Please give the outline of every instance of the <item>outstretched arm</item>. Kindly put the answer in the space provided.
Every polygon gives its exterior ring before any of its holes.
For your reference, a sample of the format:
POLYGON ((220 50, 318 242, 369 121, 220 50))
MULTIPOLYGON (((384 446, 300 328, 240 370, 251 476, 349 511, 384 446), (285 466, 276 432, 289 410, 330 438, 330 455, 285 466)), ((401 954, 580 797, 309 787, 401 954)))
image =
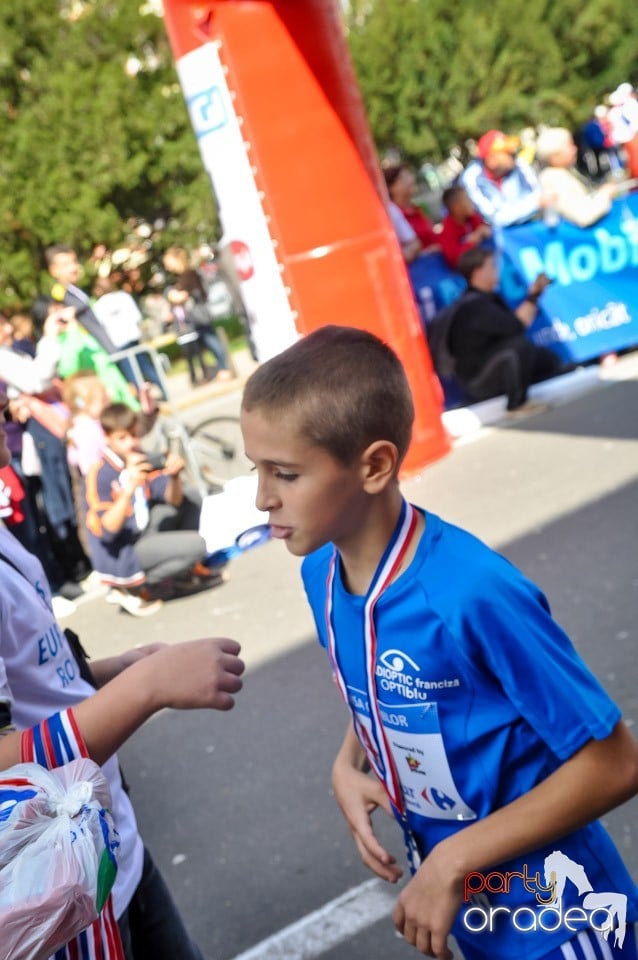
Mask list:
POLYGON ((406 939, 424 953, 448 960, 453 956, 447 946, 447 937, 462 900, 463 881, 468 874, 520 856, 571 833, 633 796, 638 790, 638 745, 625 724, 621 720, 609 736, 602 740, 591 740, 544 781, 523 796, 439 843, 431 852, 399 897, 393 916, 395 924, 406 939))
MULTIPOLYGON (((133 663, 90 697, 73 708, 74 716, 91 758, 99 764, 104 763, 136 729, 158 710, 168 707, 179 709, 202 708, 228 710, 234 706, 234 695, 241 689, 244 664, 239 658, 240 645, 230 639, 202 639, 164 647, 133 663)), ((20 762, 20 733, 13 731, 0 738, 0 770, 20 762)))

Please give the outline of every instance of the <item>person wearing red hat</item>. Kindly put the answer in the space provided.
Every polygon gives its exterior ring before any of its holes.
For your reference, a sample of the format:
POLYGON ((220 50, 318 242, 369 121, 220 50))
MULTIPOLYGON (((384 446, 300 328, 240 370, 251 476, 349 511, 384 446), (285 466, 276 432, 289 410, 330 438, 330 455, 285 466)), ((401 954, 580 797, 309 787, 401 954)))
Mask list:
POLYGON ((492 226, 504 227, 527 221, 538 213, 543 203, 538 179, 530 166, 515 157, 519 143, 518 138, 507 135, 499 130, 490 130, 479 139, 477 146, 477 158, 465 169, 460 181, 483 219, 492 226))

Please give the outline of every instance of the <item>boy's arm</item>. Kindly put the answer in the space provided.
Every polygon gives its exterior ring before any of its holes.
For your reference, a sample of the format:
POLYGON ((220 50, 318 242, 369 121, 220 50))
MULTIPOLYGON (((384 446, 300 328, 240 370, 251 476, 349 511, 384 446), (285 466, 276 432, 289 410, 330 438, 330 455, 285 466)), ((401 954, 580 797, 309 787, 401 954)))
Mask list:
POLYGON ((392 817, 392 812, 389 800, 381 783, 374 777, 366 773, 368 765, 365 753, 359 742, 352 723, 350 723, 343 742, 333 765, 332 783, 336 799, 353 837, 363 863, 381 878, 390 882, 396 882, 403 872, 396 864, 396 859, 381 846, 373 831, 370 816, 377 807, 381 807, 392 817))
POLYGON ((638 745, 625 724, 621 720, 606 739, 589 741, 545 780, 530 791, 494 813, 456 833, 436 846, 400 895, 393 916, 395 924, 404 937, 422 951, 447 960, 453 956, 446 946, 447 937, 462 900, 464 878, 474 871, 479 871, 525 854, 573 832, 633 796, 638 790, 638 745))
MULTIPOLYGON (((241 675, 245 666, 238 656, 240 648, 236 642, 228 639, 203 639, 165 647, 133 664, 91 696, 73 708, 74 717, 91 758, 99 764, 104 763, 139 726, 153 714, 162 708, 189 709, 202 708, 228 710, 234 705, 234 695, 242 688, 241 675)), ((13 731, 0 738, 0 770, 21 762, 20 733, 13 731)))
POLYGON ((176 507, 180 506, 183 500, 183 487, 181 477, 181 472, 184 468, 185 464, 184 460, 178 455, 171 452, 167 457, 163 473, 168 475, 168 481, 164 493, 164 499, 166 503, 176 507))
POLYGON ((152 643, 132 648, 119 655, 89 661, 92 676, 98 689, 116 677, 124 670, 138 661, 162 649, 167 644, 161 643, 152 643))
POLYGON ((126 468, 126 482, 122 484, 114 495, 112 506, 105 510, 101 517, 102 526, 108 533, 116 534, 121 531, 127 518, 136 488, 144 484, 146 477, 146 471, 141 470, 138 466, 134 465, 126 468))

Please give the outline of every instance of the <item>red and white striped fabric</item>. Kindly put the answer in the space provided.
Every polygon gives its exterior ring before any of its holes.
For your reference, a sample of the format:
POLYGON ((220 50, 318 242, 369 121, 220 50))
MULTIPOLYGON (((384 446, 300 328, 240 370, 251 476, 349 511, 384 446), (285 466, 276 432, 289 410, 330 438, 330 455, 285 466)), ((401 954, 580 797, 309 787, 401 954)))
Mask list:
MULTIPOLYGON (((23 732, 21 738, 21 762, 34 762, 49 769, 53 769, 71 760, 89 755, 72 710, 68 709, 23 732)), ((110 895, 100 915, 92 925, 55 953, 53 960, 125 960, 118 926, 113 913, 112 900, 110 895)))

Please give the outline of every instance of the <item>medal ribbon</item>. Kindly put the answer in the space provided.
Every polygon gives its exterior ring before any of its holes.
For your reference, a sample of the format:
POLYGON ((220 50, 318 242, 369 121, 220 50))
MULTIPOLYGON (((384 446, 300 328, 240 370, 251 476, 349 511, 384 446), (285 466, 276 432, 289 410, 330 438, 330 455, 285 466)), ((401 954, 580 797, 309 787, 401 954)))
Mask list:
POLYGON ((345 680, 339 666, 336 653, 336 639, 332 621, 337 553, 335 548, 330 563, 326 585, 326 624, 329 656, 334 676, 342 696, 351 711, 358 735, 372 768, 377 776, 381 780, 395 810, 404 818, 405 808, 400 781, 385 732, 377 697, 375 667, 376 663, 377 643, 374 615, 375 605, 397 573, 416 530, 418 514, 414 506, 403 501, 399 520, 378 566, 366 595, 364 611, 364 635, 367 691, 374 737, 380 761, 360 734, 355 712, 350 707, 345 680))

